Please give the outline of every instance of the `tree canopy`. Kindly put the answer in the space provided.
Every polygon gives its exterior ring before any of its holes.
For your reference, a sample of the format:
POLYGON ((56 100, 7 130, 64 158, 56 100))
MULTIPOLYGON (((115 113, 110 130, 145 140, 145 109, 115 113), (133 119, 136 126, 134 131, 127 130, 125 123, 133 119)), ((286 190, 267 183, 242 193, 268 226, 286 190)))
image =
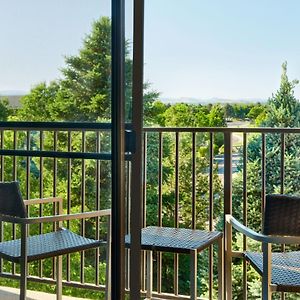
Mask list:
MULTIPOLYGON (((91 32, 84 38, 82 47, 77 55, 69 56, 65 56, 65 65, 61 70, 62 77, 48 84, 44 82, 38 84, 33 88, 29 94, 21 99, 22 106, 18 115, 21 120, 76 121, 97 121, 110 119, 111 108, 111 21, 108 17, 103 17, 93 23, 91 32)), ((129 43, 126 43, 125 72, 125 77, 126 115, 127 119, 131 119, 131 99, 132 77, 132 60, 129 54, 129 43)), ((144 99, 145 115, 148 115, 153 101, 156 100, 159 94, 155 91, 151 90, 149 82, 144 84, 144 99)))
POLYGON ((299 127, 300 123, 300 102, 295 98, 294 93, 294 88, 299 82, 298 80, 294 80, 290 81, 287 75, 287 62, 282 63, 282 72, 280 86, 278 90, 268 101, 268 107, 265 120, 262 125, 272 127, 299 127))

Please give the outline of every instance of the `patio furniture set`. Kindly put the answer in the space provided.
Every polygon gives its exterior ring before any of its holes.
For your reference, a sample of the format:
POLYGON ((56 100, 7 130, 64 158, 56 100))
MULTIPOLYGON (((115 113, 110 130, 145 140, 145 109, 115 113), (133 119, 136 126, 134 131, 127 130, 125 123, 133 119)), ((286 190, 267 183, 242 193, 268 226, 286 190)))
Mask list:
MULTIPOLYGON (((107 249, 106 288, 106 299, 110 299, 110 210, 103 210, 73 214, 63 214, 62 198, 56 197, 43 199, 23 200, 20 191, 18 182, 0 182, 0 221, 19 225, 21 229, 21 238, 8 241, 0 241, 0 257, 9 261, 20 264, 20 299, 26 299, 27 278, 29 262, 50 257, 56 257, 56 296, 58 300, 62 300, 62 255, 106 245, 107 249), (74 233, 62 227, 62 222, 79 219, 103 217, 107 217, 108 227, 106 241, 100 240, 94 240, 74 233), (29 217, 26 208, 30 205, 42 205, 48 203, 58 203, 58 214, 53 216, 29 217), (28 228, 30 224, 40 224, 49 222, 56 223, 56 231, 32 236, 28 235, 28 228)), ((225 215, 225 229, 226 239, 225 264, 226 268, 231 268, 231 260, 235 254, 231 248, 231 233, 232 227, 249 237, 262 243, 262 252, 246 252, 241 254, 262 276, 262 299, 270 300, 273 291, 300 292, 300 251, 272 253, 271 244, 300 244, 300 198, 286 195, 268 195, 266 199, 262 233, 257 233, 243 225, 231 215, 225 215)), ((141 234, 141 249, 147 252, 147 286, 146 297, 152 299, 153 266, 153 251, 176 253, 182 253, 190 255, 190 299, 197 299, 197 254, 213 244, 218 244, 218 299, 231 299, 231 278, 226 278, 226 288, 224 292, 223 279, 223 234, 218 231, 208 231, 192 229, 150 226, 142 229, 141 234)), ((125 236, 125 246, 130 249, 130 235, 125 236)))

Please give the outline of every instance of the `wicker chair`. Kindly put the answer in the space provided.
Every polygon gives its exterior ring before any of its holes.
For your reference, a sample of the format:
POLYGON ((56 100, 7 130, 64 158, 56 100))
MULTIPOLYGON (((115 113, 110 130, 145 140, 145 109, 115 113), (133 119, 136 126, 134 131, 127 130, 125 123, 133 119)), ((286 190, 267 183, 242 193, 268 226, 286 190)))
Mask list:
POLYGON ((108 259, 106 291, 106 297, 109 297, 110 284, 109 280, 110 238, 109 228, 110 222, 110 210, 103 210, 81 213, 66 215, 62 215, 62 199, 57 197, 40 199, 27 200, 23 201, 20 191, 18 182, 0 182, 0 221, 18 224, 21 228, 21 239, 6 241, 0 243, 0 257, 16 263, 20 263, 20 300, 26 300, 27 279, 28 263, 32 261, 52 257, 56 257, 56 296, 58 300, 62 299, 62 255, 78 251, 94 248, 104 244, 108 245, 108 259), (69 220, 100 217, 103 216, 108 216, 108 234, 107 243, 103 241, 86 238, 61 227, 61 222, 69 220), (57 203, 59 208, 58 215, 33 218, 27 217, 26 206, 33 204, 37 204, 41 205, 46 203, 57 203), (57 230, 49 233, 32 236, 28 236, 28 228, 30 224, 42 224, 41 223, 56 223, 57 230))
MULTIPOLYGON (((248 237, 257 241, 262 242, 262 253, 252 252, 247 252, 243 253, 244 256, 262 277, 262 300, 270 300, 272 292, 276 291, 283 292, 300 292, 300 251, 282 252, 276 252, 272 253, 271 248, 271 244, 300 244, 300 197, 281 195, 266 195, 265 209, 263 219, 263 228, 262 233, 257 233, 243 225, 230 215, 226 215, 227 249, 227 263, 231 264, 232 251, 231 250, 231 228, 233 227, 248 237)), ((229 299, 231 296, 231 279, 226 276, 227 284, 227 292, 229 299)))

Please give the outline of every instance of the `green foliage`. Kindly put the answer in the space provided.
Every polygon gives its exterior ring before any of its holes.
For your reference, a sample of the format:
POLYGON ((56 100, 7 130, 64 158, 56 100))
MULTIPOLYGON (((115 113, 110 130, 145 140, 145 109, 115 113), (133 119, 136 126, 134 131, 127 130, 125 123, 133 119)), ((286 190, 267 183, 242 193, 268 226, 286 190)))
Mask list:
POLYGON ((217 104, 215 105, 213 105, 209 113, 209 126, 212 127, 226 127, 225 115, 225 111, 223 107, 221 105, 217 104))
POLYGON ((231 105, 233 106, 232 107, 231 114, 229 117, 237 119, 245 119, 247 115, 250 111, 253 106, 253 104, 241 103, 235 103, 231 105))
POLYGON ((10 115, 11 117, 14 113, 14 111, 10 105, 8 99, 4 97, 0 98, 0 121, 7 121, 10 115))
POLYGON ((48 85, 44 82, 39 84, 32 88, 29 94, 21 98, 20 102, 21 104, 21 109, 18 110, 18 119, 22 120, 33 121, 51 121, 55 120, 55 118, 52 111, 53 109, 54 100, 60 88, 57 82, 53 81, 48 85))
POLYGON ((286 128, 291 127, 300 127, 300 105, 299 101, 295 98, 294 93, 294 87, 298 84, 298 80, 289 81, 287 74, 287 62, 282 63, 282 71, 280 87, 278 91, 268 100, 268 108, 264 125, 268 127, 282 127, 286 128))
POLYGON ((210 106, 195 105, 182 103, 177 103, 168 107, 165 111, 163 115, 164 121, 164 126, 185 127, 226 127, 225 115, 225 111, 223 107, 218 104, 210 106))
POLYGON ((147 114, 145 117, 145 123, 148 124, 154 125, 165 126, 165 113, 169 106, 161 102, 160 99, 148 104, 147 110, 146 109, 145 114, 147 111, 147 114))
MULTIPOLYGON (((44 83, 37 84, 28 95, 21 99, 22 106, 19 110, 18 117, 21 120, 39 121, 43 120, 52 121, 101 121, 110 119, 111 113, 111 21, 108 17, 103 17, 93 23, 91 33, 87 35, 83 41, 83 45, 77 55, 69 56, 65 57, 65 65, 61 70, 62 76, 60 80, 55 80, 48 85, 44 83)), ((131 112, 132 68, 132 60, 129 56, 129 44, 126 42, 125 73, 126 121, 131 120, 131 112)), ((149 119, 152 113, 152 102, 157 99, 160 94, 155 91, 150 89, 150 83, 144 83, 144 103, 145 123, 149 119)))
POLYGON ((105 17, 93 23, 92 30, 90 34, 86 36, 83 42, 83 47, 79 50, 79 54, 75 56, 70 56, 65 58, 66 65, 62 70, 63 78, 60 82, 63 91, 60 95, 59 100, 56 104, 56 109, 59 119, 87 121, 95 121, 99 116, 108 118, 110 113, 110 77, 111 71, 110 67, 111 63, 111 22, 109 18, 105 17), (64 102, 64 110, 61 109, 62 102, 64 102))
POLYGON ((226 119, 231 119, 233 117, 233 113, 234 113, 233 107, 230 103, 226 103, 224 106, 225 114, 226 119))
POLYGON ((261 105, 259 102, 258 104, 252 107, 247 115, 247 119, 248 118, 255 121, 256 125, 260 125, 264 120, 266 117, 266 109, 265 105, 261 105))

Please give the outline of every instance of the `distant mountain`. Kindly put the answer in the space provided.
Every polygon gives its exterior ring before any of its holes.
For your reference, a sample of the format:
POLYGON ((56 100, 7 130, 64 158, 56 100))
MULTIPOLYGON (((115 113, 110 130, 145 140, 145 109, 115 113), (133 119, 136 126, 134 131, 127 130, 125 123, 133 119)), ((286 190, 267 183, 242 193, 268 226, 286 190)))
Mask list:
POLYGON ((165 103, 171 103, 169 104, 178 103, 197 104, 221 103, 255 103, 259 102, 264 103, 268 100, 266 99, 258 98, 254 98, 234 99, 229 99, 213 97, 214 98, 204 99, 188 97, 172 98, 163 97, 162 99, 161 97, 161 101, 165 103))

